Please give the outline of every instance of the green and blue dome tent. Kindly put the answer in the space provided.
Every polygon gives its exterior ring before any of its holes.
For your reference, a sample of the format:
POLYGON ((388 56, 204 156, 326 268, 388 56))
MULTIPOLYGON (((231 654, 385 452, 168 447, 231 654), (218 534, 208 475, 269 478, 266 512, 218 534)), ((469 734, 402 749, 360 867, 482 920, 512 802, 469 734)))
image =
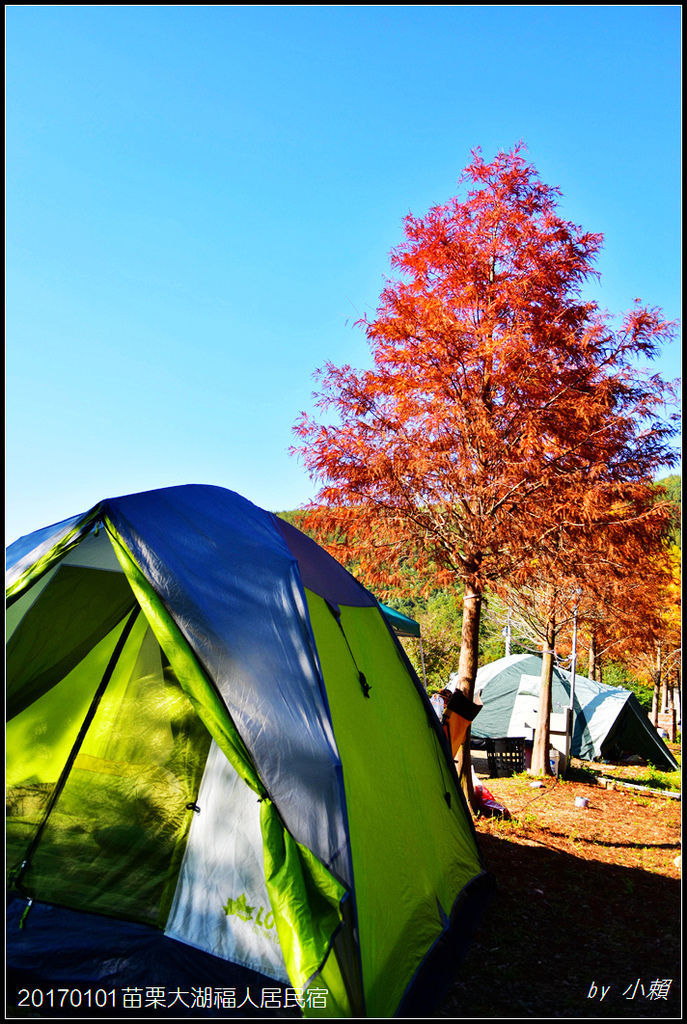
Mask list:
MULTIPOLYGON (((426 1013, 452 976, 456 956, 475 922, 489 885, 443 733, 422 688, 374 597, 316 544, 287 523, 223 488, 189 485, 105 500, 82 515, 22 538, 7 550, 7 748, 8 980, 13 987, 121 990, 137 986, 216 987, 222 992, 298 992, 297 1015, 380 1017, 426 1013)), ((241 1011, 249 1016, 289 1015, 284 1003, 272 1012, 253 997, 241 1011)), ((217 1002, 192 1011, 176 1004, 175 1015, 227 1015, 217 1002)))

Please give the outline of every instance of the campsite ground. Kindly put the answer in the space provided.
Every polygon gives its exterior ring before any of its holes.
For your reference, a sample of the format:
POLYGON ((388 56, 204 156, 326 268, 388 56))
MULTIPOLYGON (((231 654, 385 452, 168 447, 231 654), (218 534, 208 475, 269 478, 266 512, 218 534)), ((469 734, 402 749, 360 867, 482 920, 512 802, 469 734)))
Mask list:
MULTIPOLYGON (((681 801, 665 794, 679 789, 679 773, 665 774, 648 767, 595 765, 574 761, 566 779, 546 779, 542 789, 532 789, 533 779, 525 774, 502 779, 481 778, 496 800, 508 808, 511 819, 479 818, 475 824, 485 864, 496 880, 495 896, 486 910, 453 986, 435 1016, 456 1018, 607 1017, 680 1018, 681 1006, 680 981, 681 895, 681 801), (577 808, 575 797, 587 797, 588 808, 577 808), (659 793, 627 788, 627 784, 647 786, 659 793), (603 777, 615 780, 614 788, 603 785, 603 777)), ((671 748, 680 761, 680 747, 671 748)))

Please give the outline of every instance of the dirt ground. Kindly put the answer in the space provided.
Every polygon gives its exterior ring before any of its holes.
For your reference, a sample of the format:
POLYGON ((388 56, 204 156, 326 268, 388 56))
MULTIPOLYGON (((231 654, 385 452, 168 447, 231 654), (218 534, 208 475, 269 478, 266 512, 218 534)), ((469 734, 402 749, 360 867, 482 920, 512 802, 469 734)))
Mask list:
MULTIPOLYGON (((648 768, 595 766, 574 762, 566 779, 547 778, 541 788, 531 788, 534 780, 525 774, 503 779, 488 778, 485 758, 476 768, 496 800, 508 809, 509 818, 477 818, 475 826, 484 863, 495 882, 495 892, 478 923, 464 960, 456 965, 455 980, 431 1016, 457 1019, 652 1018, 681 1019, 681 868, 681 801, 664 793, 618 787, 620 783, 653 787, 679 781, 679 773, 661 777, 648 768), (600 784, 604 776, 615 780, 613 789, 600 784), (580 796, 590 801, 585 809, 575 806, 580 796)), ((16 1011, 9 1016, 46 1016, 38 1012, 16 1011)), ((680 747, 672 747, 679 760, 680 747)))
POLYGON ((620 782, 655 787, 658 776, 650 768, 590 766, 575 761, 566 779, 546 779, 542 789, 532 788, 533 779, 525 775, 502 779, 482 778, 496 800, 508 808, 510 819, 478 818, 475 823, 485 865, 495 878, 495 895, 487 907, 453 985, 435 1016, 461 1018, 681 1018, 681 800, 636 789, 619 788, 620 782), (586 797, 590 804, 584 809, 576 807, 575 797, 586 797), (600 777, 615 779, 615 788, 605 788, 600 777))

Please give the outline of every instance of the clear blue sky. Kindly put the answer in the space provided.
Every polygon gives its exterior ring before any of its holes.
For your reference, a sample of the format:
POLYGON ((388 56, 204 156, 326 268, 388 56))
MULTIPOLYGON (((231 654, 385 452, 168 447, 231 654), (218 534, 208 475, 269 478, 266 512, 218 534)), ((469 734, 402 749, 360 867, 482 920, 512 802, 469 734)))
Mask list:
MULTIPOLYGON (((293 508, 311 498, 313 486, 288 449, 298 411, 311 407, 312 373, 327 360, 365 365, 367 344, 355 320, 374 311, 406 213, 420 214, 455 193, 457 178, 477 146, 487 158, 523 139, 543 180, 563 190, 562 212, 567 218, 606 236, 595 298, 613 313, 628 309, 636 295, 679 318, 681 289, 681 9, 677 6, 319 6, 9 6, 6 10, 6 519, 8 540, 86 509, 102 498, 176 483, 219 483, 272 510, 293 508)), ((658 367, 670 378, 681 373, 678 342, 658 367)))

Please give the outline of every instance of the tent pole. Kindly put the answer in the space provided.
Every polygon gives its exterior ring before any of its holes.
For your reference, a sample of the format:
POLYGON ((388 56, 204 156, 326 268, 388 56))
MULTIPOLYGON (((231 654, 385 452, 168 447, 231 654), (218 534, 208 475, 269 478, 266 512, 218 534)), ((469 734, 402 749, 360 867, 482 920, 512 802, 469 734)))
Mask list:
POLYGON ((423 684, 426 691, 427 689, 427 682, 426 677, 424 655, 423 651, 422 638, 418 636, 420 650, 421 668, 422 668, 423 684))
POLYGON ((43 817, 30 843, 18 869, 11 879, 13 886, 20 892, 22 879, 31 865, 31 861, 55 804, 63 789, 95 714, 138 616, 141 610, 137 604, 128 617, 83 721, 73 745, 50 797, 43 817))

